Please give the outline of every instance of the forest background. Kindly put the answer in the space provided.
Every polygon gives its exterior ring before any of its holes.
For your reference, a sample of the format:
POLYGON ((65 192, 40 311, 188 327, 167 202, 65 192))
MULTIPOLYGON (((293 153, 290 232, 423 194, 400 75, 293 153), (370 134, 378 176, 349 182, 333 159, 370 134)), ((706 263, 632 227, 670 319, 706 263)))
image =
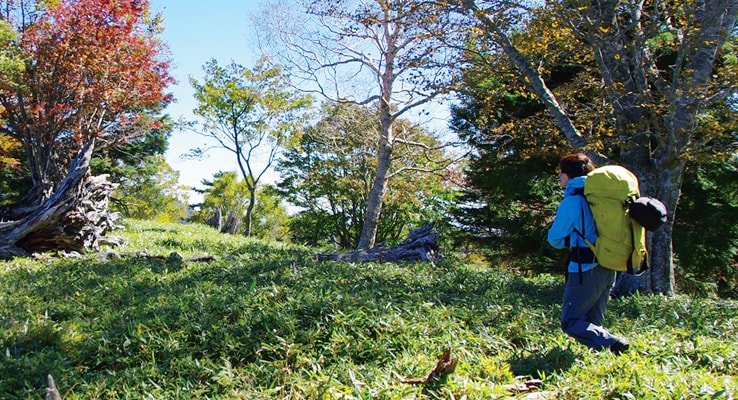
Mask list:
MULTIPOLYGON (((0 191, 0 398, 41 398, 54 377, 64 399, 174 398, 466 398, 537 398, 736 398, 736 219, 738 192, 736 174, 736 0, 552 2, 379 0, 272 1, 250 21, 264 56, 248 64, 211 59, 186 82, 194 91, 193 119, 178 120, 164 111, 172 101, 172 60, 161 35, 167 21, 142 0, 0 0, 0 191), (545 234, 562 194, 555 178, 560 155, 582 150, 601 163, 620 162, 639 174, 643 193, 661 198, 669 206, 669 223, 648 237, 654 266, 634 282, 641 292, 609 302, 607 327, 631 340, 630 352, 622 355, 591 351, 567 337, 559 328, 563 254, 545 243, 545 234), (232 156, 233 170, 220 171, 201 183, 202 201, 190 205, 176 173, 164 157, 177 129, 192 132, 232 156), (317 261, 315 254, 396 245, 415 227, 433 223, 445 258, 415 263, 317 261), (449 136, 437 131, 435 102, 450 104, 449 136), (429 373, 445 349, 457 363, 453 372, 429 373), (274 169, 279 179, 265 178, 274 169)), ((208 145, 190 149, 188 156, 204 165, 213 149, 208 145)))
MULTIPOLYGON (((738 229, 734 223, 737 212, 735 2, 695 3, 673 8, 644 5, 654 24, 634 29, 634 8, 616 8, 609 26, 574 25, 565 21, 584 21, 592 9, 576 2, 550 3, 543 7, 500 7, 496 2, 446 2, 447 12, 438 14, 435 2, 373 2, 371 7, 341 10, 329 2, 308 4, 301 14, 284 2, 272 2, 251 20, 265 55, 250 66, 213 60, 203 65, 203 76, 191 76, 197 104, 192 121, 175 121, 160 112, 173 98, 165 93, 171 81, 165 43, 158 39, 167 19, 151 13, 146 2, 110 2, 118 8, 86 7, 87 12, 104 26, 116 17, 133 22, 117 44, 130 43, 130 54, 142 59, 96 58, 97 65, 120 66, 115 79, 95 80, 107 71, 77 69, 101 53, 99 30, 78 30, 75 41, 63 41, 66 18, 85 8, 86 1, 36 2, 5 1, 2 41, 3 104, 2 173, 3 206, 11 208, 32 191, 51 191, 86 137, 96 137, 99 145, 90 164, 94 175, 107 174, 117 186, 109 206, 127 218, 211 223, 228 232, 342 251, 400 242, 412 229, 431 222, 438 229, 445 251, 483 257, 490 265, 514 257, 529 271, 548 272, 559 269, 563 255, 545 245, 545 232, 561 196, 555 180, 557 158, 578 149, 598 155, 597 159, 623 163, 642 174, 644 193, 664 197, 670 207, 670 223, 652 242, 657 261, 654 292, 707 293, 725 297, 736 297, 738 229), (185 129, 209 138, 232 155, 238 169, 219 172, 202 183, 203 203, 189 204, 176 172, 163 159, 174 129, 185 129), (96 83, 82 92, 98 103, 84 110, 78 97, 58 112, 51 106, 60 100, 45 90, 41 73, 58 80, 63 72, 74 95, 80 82, 96 83), (423 118, 433 119, 431 104, 441 98, 453 104, 448 126, 460 140, 454 143, 423 118), (44 142, 39 117, 78 118, 44 142), (696 65, 701 53, 689 53, 694 42, 713 50, 707 70, 696 65), (631 40, 619 52, 603 47, 610 35, 631 40), (688 128, 677 128, 679 105, 684 104, 693 121, 688 128), (651 60, 653 68, 641 77, 631 63, 651 60), (709 21, 716 31, 710 40, 695 41, 709 21), (378 49, 350 46, 349 39, 378 44, 378 49), (624 75, 646 83, 634 92, 624 75), (274 169, 280 177, 268 185, 263 177, 274 169), (63 50, 78 57, 52 59, 63 50), (357 70, 335 68, 357 62, 357 70), (43 32, 61 32, 58 41, 43 32), (146 82, 142 85, 110 86, 130 82, 146 82), (21 99, 37 102, 23 109, 21 99), (38 117, 22 121, 32 110, 38 117), (132 70, 153 72, 145 77, 132 70)), ((193 160, 206 155, 210 149, 206 146, 189 151, 193 160)))

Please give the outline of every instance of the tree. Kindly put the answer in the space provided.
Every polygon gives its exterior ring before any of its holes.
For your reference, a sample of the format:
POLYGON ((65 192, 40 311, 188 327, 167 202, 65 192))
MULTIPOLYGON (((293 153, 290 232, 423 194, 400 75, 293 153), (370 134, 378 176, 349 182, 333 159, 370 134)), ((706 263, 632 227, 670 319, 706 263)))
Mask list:
POLYGON ((28 187, 28 180, 20 160, 22 156, 21 148, 20 144, 12 138, 5 136, 0 136, 0 194, 0 208, 10 206, 18 201, 28 187))
MULTIPOLYGON (((171 134, 172 124, 168 117, 159 118, 148 116, 157 120, 156 124, 151 123, 152 128, 142 135, 103 149, 91 160, 91 173, 95 175, 109 174, 109 179, 118 185, 112 195, 111 210, 122 213, 125 217, 140 219, 153 219, 170 222, 187 218, 188 196, 185 188, 178 183, 179 174, 168 165, 163 157, 168 147, 168 141, 171 134)), ((148 117, 141 114, 142 119, 148 117)))
MULTIPOLYGON (((95 190, 93 183, 111 188, 100 180, 86 175, 91 154, 78 154, 76 165, 71 162, 79 151, 94 152, 143 134, 149 128, 140 113, 160 110, 172 97, 163 91, 174 80, 168 75, 169 62, 164 56, 165 47, 157 38, 159 20, 149 14, 149 3, 145 0, 62 0, 53 2, 22 2, 18 7, 35 6, 34 11, 14 13, 17 2, 4 2, 5 19, 19 28, 18 50, 25 61, 23 70, 8 80, 0 80, 0 133, 21 143, 24 153, 23 163, 29 172, 31 188, 18 205, 5 210, 3 217, 7 220, 20 221, 35 213, 47 210, 45 226, 29 227, 19 230, 10 229, 2 245, 18 253, 16 244, 23 240, 27 248, 35 242, 27 238, 44 229, 44 244, 49 247, 49 238, 58 227, 52 226, 67 218, 53 213, 79 211, 47 203, 52 200, 84 207, 85 202, 78 202, 95 190), (78 198, 67 198, 57 195, 62 187, 69 190, 65 195, 78 198), (68 173, 82 182, 68 182, 68 173), (70 190, 79 183, 82 192, 70 190)), ((59 238, 58 245, 81 249, 97 243, 95 238, 69 232, 69 237, 59 238)), ((87 224, 76 221, 75 227, 102 236, 107 228, 98 229, 89 225, 94 223, 91 219, 87 224)), ((99 201, 101 208, 97 213, 107 213, 107 201, 99 201)), ((97 222, 110 221, 107 217, 98 214, 97 222)))
POLYGON ((728 222, 738 220, 738 156, 725 161, 711 161, 700 163, 691 163, 686 170, 680 198, 680 214, 675 222, 674 239, 674 248, 678 261, 677 266, 680 273, 677 277, 677 284, 681 290, 703 295, 707 292, 715 292, 722 297, 738 297, 738 225, 728 222), (706 291, 705 283, 709 284, 706 291))
MULTIPOLYGON (((190 82, 194 89, 197 106, 193 113, 204 120, 202 129, 194 128, 199 134, 214 139, 218 147, 232 152, 235 156, 244 182, 248 190, 248 202, 245 214, 246 235, 251 236, 252 213, 256 204, 257 190, 262 178, 272 165, 282 149, 299 128, 303 120, 303 111, 312 103, 309 96, 297 94, 289 88, 287 78, 279 66, 271 65, 267 58, 261 58, 251 71, 235 63, 221 68, 214 59, 203 67, 206 75, 202 83, 191 77, 190 82)), ((210 149, 192 149, 195 155, 201 156, 210 149)))
MULTIPOLYGON (((203 203, 199 205, 199 210, 192 216, 192 220, 197 222, 206 223, 212 216, 218 212, 222 215, 232 214, 241 218, 246 215, 246 212, 249 205, 249 187, 244 180, 239 180, 239 174, 234 171, 228 172, 219 172, 215 174, 213 181, 203 180, 201 183, 207 188, 201 191, 204 194, 203 203)), ((222 226, 222 221, 217 221, 221 224, 217 226, 222 226)))
MULTIPOLYGON (((19 199, 27 188, 24 177, 22 164, 20 160, 22 156, 22 150, 21 143, 11 136, 3 134, 0 137, 0 192, 2 196, 0 202, 1 206, 11 205, 19 199)), ((10 24, 4 20, 0 20, 0 81, 10 82, 18 80, 18 76, 24 69, 24 62, 19 47, 14 44, 17 40, 18 35, 10 24)), ((0 121, 0 125, 4 125, 4 121, 0 121)), ((3 109, 0 105, 0 115, 3 109)))
MULTIPOLYGON (((277 168, 283 179, 277 186, 288 201, 300 210, 292 219, 291 230, 293 240, 310 245, 332 245, 344 250, 356 247, 361 235, 363 222, 363 210, 372 188, 372 171, 376 169, 377 160, 374 133, 379 129, 376 118, 378 109, 354 105, 329 103, 323 106, 320 121, 306 130, 295 147, 286 152, 277 168)), ((441 149, 429 154, 425 149, 437 147, 438 143, 429 133, 400 119, 395 125, 404 131, 404 137, 408 142, 399 142, 395 145, 392 167, 388 174, 388 181, 382 214, 378 224, 377 239, 386 244, 396 244, 413 228, 434 218, 440 221, 441 205, 429 201, 441 192, 451 191, 444 182, 444 176, 417 172, 435 168, 435 160, 443 159, 441 149)))
MULTIPOLYGON (((213 181, 202 180, 202 184, 207 188, 201 191, 204 195, 203 203, 198 205, 200 209, 194 213, 191 220, 196 222, 205 223, 213 222, 225 232, 228 227, 222 219, 224 215, 233 219, 234 226, 230 227, 234 233, 240 229, 240 223, 249 206, 249 187, 243 180, 239 180, 239 175, 236 171, 215 173, 213 181)), ((259 202, 253 207, 251 236, 269 240, 285 240, 288 236, 288 217, 286 208, 282 205, 276 189, 271 185, 261 185, 258 190, 257 198, 259 202)))
POLYGON ((286 208, 282 203, 282 200, 276 187, 272 185, 262 185, 258 197, 258 201, 253 214, 253 225, 252 232, 253 236, 262 239, 272 241, 284 241, 289 240, 290 229, 289 224, 290 217, 286 208))
MULTIPOLYGON (((507 56, 526 86, 542 103, 572 148, 587 151, 601 164, 615 158, 640 176, 642 192, 659 198, 668 206, 670 221, 652 236, 650 273, 643 285, 654 293, 672 294, 674 290, 674 268, 672 254, 673 222, 687 160, 700 151, 717 153, 725 150, 711 146, 720 142, 717 133, 705 128, 713 117, 709 112, 710 106, 723 102, 736 93, 735 31, 738 0, 713 0, 677 2, 625 1, 609 0, 592 3, 577 0, 546 3, 546 7, 534 9, 554 16, 555 28, 565 29, 590 56, 593 62, 589 70, 597 75, 601 94, 598 102, 579 104, 573 101, 563 102, 549 85, 545 75, 547 60, 523 51, 510 32, 521 29, 524 14, 507 2, 461 0, 447 2, 476 20, 484 38, 507 56), (589 104, 601 104, 606 117, 588 121, 573 118, 589 104)), ((547 43, 539 43, 538 55, 547 43)))
POLYGON ((185 188, 179 184, 179 173, 171 168, 162 156, 154 156, 142 163, 136 173, 129 175, 121 182, 112 195, 113 203, 112 210, 121 212, 125 217, 138 219, 155 220, 163 222, 176 222, 187 218, 188 196, 185 188))
POLYGON ((399 118, 407 116, 413 111, 427 112, 422 108, 449 89, 452 82, 453 48, 441 45, 445 38, 458 30, 450 14, 437 11, 430 3, 412 0, 334 1, 319 2, 306 0, 301 2, 305 20, 292 20, 289 11, 296 9, 293 2, 272 3, 268 5, 272 18, 260 18, 271 26, 270 34, 276 28, 281 34, 273 36, 282 40, 278 43, 271 43, 291 68, 291 72, 304 81, 302 86, 316 92, 332 101, 377 106, 377 127, 374 143, 376 159, 369 193, 363 211, 363 223, 357 249, 371 248, 375 243, 391 173, 395 146, 404 141, 405 131, 397 126, 399 118))
POLYGON ((28 61, 22 74, 0 86, 0 103, 4 108, 2 133, 14 138, 23 144, 35 191, 48 193, 36 199, 43 200, 64 177, 65 169, 75 152, 94 137, 98 139, 98 149, 127 140, 143 132, 138 113, 144 110, 159 110, 171 97, 163 91, 173 80, 168 74, 169 61, 162 58, 164 47, 155 37, 158 28, 155 21, 149 19, 147 1, 133 0, 121 0, 102 2, 91 0, 63 0, 52 4, 37 21, 23 27, 20 45, 28 61))
POLYGON ((16 44, 18 39, 18 34, 10 23, 0 18, 0 77, 6 84, 19 81, 19 76, 25 69, 25 61, 20 47, 16 44))
MULTIPOLYGON (((462 73, 462 83, 456 93, 459 100, 452 108, 451 128, 474 150, 466 167, 466 184, 455 215, 464 232, 464 240, 472 244, 476 250, 496 259, 526 255, 525 259, 537 270, 549 271, 556 268, 561 255, 546 244, 546 232, 561 196, 558 180, 554 174, 562 151, 570 147, 551 121, 542 102, 530 94, 506 56, 492 51, 481 42, 477 47, 469 43, 467 66, 462 73)), ((545 59, 546 79, 560 97, 573 98, 583 102, 596 97, 597 85, 592 85, 586 72, 591 60, 574 39, 564 31, 552 30, 553 22, 541 14, 527 22, 525 30, 513 35, 514 42, 529 55, 537 49, 536 58, 545 59)), ((594 118, 600 110, 592 104, 590 114, 585 117, 578 112, 577 117, 594 118)))
POLYGON ((344 249, 356 246, 360 235, 364 207, 371 182, 371 172, 375 167, 372 151, 373 143, 371 132, 373 115, 358 107, 324 105, 321 121, 305 130, 296 146, 287 151, 277 168, 283 180, 277 185, 289 202, 301 209, 292 219, 291 228, 294 241, 311 245, 330 243, 344 249))

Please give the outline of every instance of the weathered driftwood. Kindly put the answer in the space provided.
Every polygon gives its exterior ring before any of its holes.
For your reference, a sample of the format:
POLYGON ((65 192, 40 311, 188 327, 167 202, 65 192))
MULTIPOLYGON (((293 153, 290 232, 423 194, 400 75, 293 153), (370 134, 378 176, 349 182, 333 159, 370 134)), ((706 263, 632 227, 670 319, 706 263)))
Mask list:
POLYGON ((143 251, 138 251, 134 252, 98 252, 97 254, 98 258, 102 260, 134 257, 137 258, 141 258, 149 260, 153 260, 164 261, 168 263, 179 263, 202 262, 209 262, 218 260, 215 256, 207 255, 198 257, 184 258, 179 252, 171 252, 168 256, 160 255, 150 255, 143 251))
POLYGON ((89 142, 72 161, 68 174, 56 188, 50 198, 36 205, 19 207, 12 213, 17 219, 0 223, 0 259, 6 259, 18 256, 27 256, 32 253, 58 250, 84 252, 89 249, 97 249, 100 244, 120 244, 120 239, 103 236, 117 227, 115 223, 120 215, 110 212, 108 206, 109 197, 116 185, 107 181, 107 176, 89 176, 89 165, 95 142, 89 142), (18 209, 23 209, 22 213, 18 214, 18 209))
POLYGON ((366 262, 375 261, 386 262, 409 261, 431 261, 437 259, 442 258, 437 242, 437 235, 434 231, 432 225, 426 225, 421 228, 413 230, 408 236, 408 238, 399 245, 390 247, 378 246, 371 249, 337 254, 322 254, 318 255, 318 261, 327 261, 366 262))
POLYGON ((237 214, 233 210, 229 210, 227 214, 226 221, 222 228, 221 227, 221 232, 231 234, 236 234, 241 226, 241 220, 237 214))
POLYGON ((213 214, 206 222, 207 225, 213 227, 219 231, 221 230, 222 224, 222 210, 218 207, 213 214))
POLYGON ((62 400, 61 396, 57 388, 56 387, 53 377, 51 375, 47 375, 47 379, 48 387, 46 390, 46 400, 62 400))

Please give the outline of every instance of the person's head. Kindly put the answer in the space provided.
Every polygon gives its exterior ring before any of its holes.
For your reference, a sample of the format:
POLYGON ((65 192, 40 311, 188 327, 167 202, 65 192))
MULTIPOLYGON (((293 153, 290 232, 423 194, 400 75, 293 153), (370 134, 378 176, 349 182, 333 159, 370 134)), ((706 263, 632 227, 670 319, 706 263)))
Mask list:
POLYGON ((559 164, 559 178, 562 187, 565 187, 568 180, 576 177, 583 176, 596 168, 594 164, 584 153, 574 153, 562 157, 559 164))

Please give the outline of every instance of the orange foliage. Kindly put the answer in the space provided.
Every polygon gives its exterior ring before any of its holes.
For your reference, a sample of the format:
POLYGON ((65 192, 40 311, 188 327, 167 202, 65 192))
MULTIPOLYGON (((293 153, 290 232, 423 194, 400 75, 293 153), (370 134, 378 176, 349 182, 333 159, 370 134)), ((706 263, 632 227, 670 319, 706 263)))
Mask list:
POLYGON ((20 91, 11 90, 9 85, 0 84, 0 95, 5 109, 0 117, 6 122, 3 132, 32 147, 31 165, 35 179, 46 173, 33 160, 58 160, 61 165, 84 143, 95 137, 105 139, 100 144, 117 142, 142 132, 141 120, 135 116, 140 113, 159 109, 172 98, 164 89, 174 81, 169 72, 170 61, 164 57, 165 46, 155 37, 156 27, 149 23, 149 2, 144 0, 61 0, 50 4, 41 18, 24 29, 20 44, 29 61, 19 83, 20 91))

